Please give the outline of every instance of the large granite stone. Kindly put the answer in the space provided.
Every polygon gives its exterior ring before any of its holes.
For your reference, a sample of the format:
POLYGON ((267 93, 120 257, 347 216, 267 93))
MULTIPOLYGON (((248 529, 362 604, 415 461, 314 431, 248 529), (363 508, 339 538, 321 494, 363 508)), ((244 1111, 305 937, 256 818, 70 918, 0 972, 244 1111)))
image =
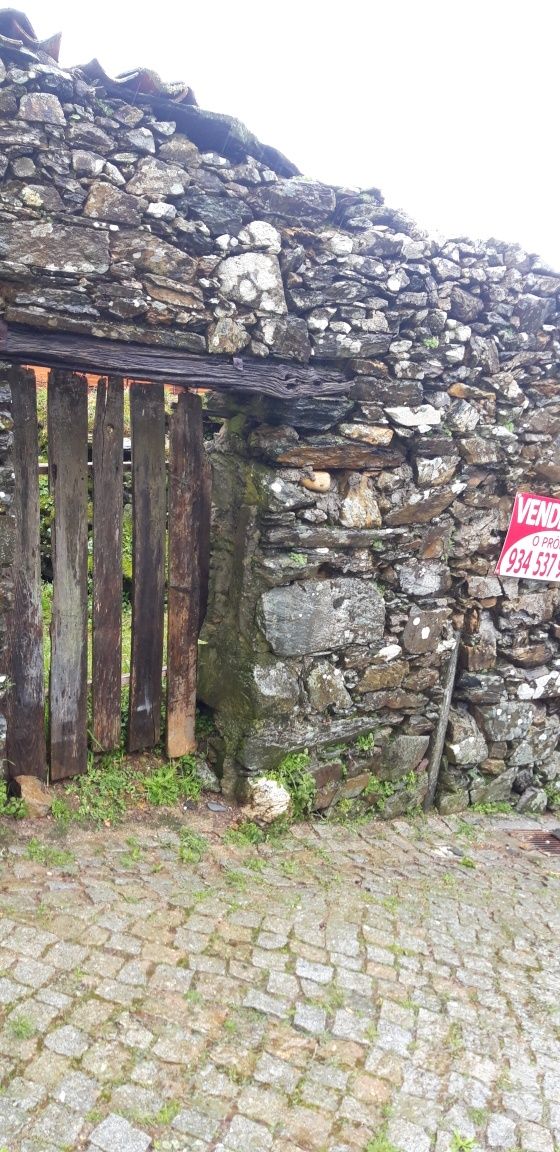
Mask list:
POLYGON ((261 598, 259 616, 265 636, 275 653, 282 656, 289 656, 340 649, 353 643, 378 644, 383 636, 385 609, 384 600, 373 583, 351 578, 313 582, 307 581, 266 591, 261 598))
POLYGON ((228 257, 218 265, 217 274, 223 296, 237 303, 267 313, 287 313, 287 308, 281 274, 277 256, 264 253, 244 253, 238 256, 228 257))

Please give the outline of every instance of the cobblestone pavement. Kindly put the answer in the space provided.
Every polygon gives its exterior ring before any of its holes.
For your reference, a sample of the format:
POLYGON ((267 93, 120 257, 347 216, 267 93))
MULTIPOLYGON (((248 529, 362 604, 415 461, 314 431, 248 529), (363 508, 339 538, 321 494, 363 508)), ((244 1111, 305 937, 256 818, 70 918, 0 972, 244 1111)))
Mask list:
POLYGON ((243 848, 224 843, 221 818, 205 811, 185 816, 206 841, 179 840, 179 822, 134 824, 92 832, 72 828, 61 838, 49 824, 2 825, 0 953, 0 1152, 54 1152, 86 1148, 93 1152, 265 1152, 462 1152, 467 1149, 522 1149, 526 1152, 554 1152, 560 1145, 560 859, 527 847, 528 821, 506 817, 435 818, 351 827, 329 824, 299 827, 277 843, 243 848))

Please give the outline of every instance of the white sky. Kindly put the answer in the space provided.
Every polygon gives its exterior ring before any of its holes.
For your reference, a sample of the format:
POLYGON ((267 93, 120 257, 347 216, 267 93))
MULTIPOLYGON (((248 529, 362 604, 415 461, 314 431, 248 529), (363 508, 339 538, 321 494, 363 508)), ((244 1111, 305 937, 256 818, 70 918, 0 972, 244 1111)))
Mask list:
POLYGON ((349 0, 198 0, 63 0, 19 0, 40 37, 63 31, 61 63, 83 64, 96 55, 110 75, 138 65, 152 68, 167 80, 187 80, 201 106, 241 118, 263 141, 279 148, 307 175, 337 184, 381 187, 387 202, 406 210, 427 229, 446 234, 517 241, 560 269, 559 185, 560 117, 558 62, 560 47, 560 4, 555 0, 349 0))

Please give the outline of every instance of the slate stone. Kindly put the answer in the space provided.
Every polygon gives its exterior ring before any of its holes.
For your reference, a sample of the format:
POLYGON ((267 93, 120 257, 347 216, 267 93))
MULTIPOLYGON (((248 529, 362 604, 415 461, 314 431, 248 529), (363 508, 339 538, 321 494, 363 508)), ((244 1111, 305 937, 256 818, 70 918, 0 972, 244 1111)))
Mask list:
POLYGON ((544 788, 527 788, 517 802, 516 806, 517 812, 529 812, 536 813, 545 812, 548 804, 548 798, 545 792, 544 788))
POLYGON ((430 611, 422 609, 412 609, 402 636, 402 642, 406 650, 413 654, 421 654, 431 651, 437 646, 443 626, 447 617, 447 610, 430 611))
POLYGON ((304 225, 315 225, 324 223, 332 216, 336 203, 334 190, 330 187, 307 178, 299 176, 286 180, 280 180, 258 191, 255 197, 255 206, 264 216, 283 221, 291 221, 299 226, 304 225))
POLYGON ((135 174, 127 185, 127 190, 130 194, 154 200, 169 196, 174 197, 182 195, 191 178, 179 165, 169 163, 150 157, 145 157, 139 162, 135 174))
POLYGON ((438 561, 429 561, 423 562, 411 561, 402 565, 399 572, 399 583, 403 592, 418 596, 436 595, 450 588, 451 580, 449 569, 445 563, 438 561))
POLYGON ((225 194, 225 189, 221 195, 213 195, 199 188, 188 188, 185 198, 185 204, 188 208, 190 218, 202 221, 213 236, 220 236, 224 234, 236 235, 250 218, 250 213, 243 202, 225 194))
POLYGON ((290 713, 299 701, 300 690, 297 678, 287 665, 279 661, 268 666, 256 664, 253 669, 257 713, 261 715, 290 713))
POLYGON ((137 199, 107 183, 97 182, 91 186, 88 198, 84 208, 84 216, 111 222, 135 225, 140 224, 142 217, 142 212, 137 199))
POLYGON ((261 598, 259 615, 266 638, 277 655, 291 656, 340 648, 356 642, 375 644, 382 640, 386 607, 383 598, 371 582, 342 578, 314 583, 307 581, 266 591, 261 598))
POLYGON ((311 355, 311 347, 306 321, 295 316, 275 317, 261 319, 258 331, 261 338, 274 355, 288 360, 292 359, 302 363, 307 363, 311 355))
POLYGON ((451 291, 451 315, 460 320, 466 323, 470 323, 474 322, 483 310, 484 305, 481 299, 458 286, 454 285, 451 291))
POLYGON ((19 108, 19 117, 28 121, 46 123, 56 125, 62 125, 66 123, 64 112, 59 100, 55 95, 43 92, 25 93, 21 98, 19 108))
POLYGON ((487 738, 497 741, 503 740, 510 741, 521 739, 528 732, 534 717, 534 707, 530 703, 512 700, 514 701, 501 701, 493 707, 474 707, 474 713, 475 719, 487 738))
POLYGON ((488 757, 488 746, 473 717, 467 711, 450 710, 445 751, 451 764, 478 765, 488 757))
POLYGON ((352 699, 345 686, 343 673, 340 669, 327 662, 323 661, 315 666, 307 678, 306 685, 309 696, 310 705, 317 711, 324 711, 331 706, 341 710, 348 710, 352 705, 352 699))
POLYGON ((109 268, 109 238, 107 232, 49 221, 0 223, 0 260, 36 269, 57 273, 98 276, 107 272, 109 268))

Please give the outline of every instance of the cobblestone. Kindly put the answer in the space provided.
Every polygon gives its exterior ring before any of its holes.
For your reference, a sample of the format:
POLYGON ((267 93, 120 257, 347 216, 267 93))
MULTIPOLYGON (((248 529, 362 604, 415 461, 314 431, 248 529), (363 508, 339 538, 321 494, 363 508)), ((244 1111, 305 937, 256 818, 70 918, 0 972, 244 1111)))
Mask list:
POLYGON ((222 817, 199 810, 191 819, 208 846, 196 867, 178 861, 178 835, 163 824, 88 831, 70 826, 64 837, 79 866, 71 875, 25 859, 26 836, 35 834, 59 844, 47 822, 35 833, 5 821, 0 928, 0 1148, 14 1152, 188 1152, 365 1152, 373 1140, 399 1152, 454 1152, 463 1145, 475 1152, 557 1152, 560 1147, 560 965, 556 943, 560 926, 560 860, 523 848, 523 819, 498 817, 434 818, 343 828, 330 823, 297 827, 279 842, 244 848, 224 843, 222 817), (131 834, 142 840, 141 859, 125 872, 119 864, 131 834))

